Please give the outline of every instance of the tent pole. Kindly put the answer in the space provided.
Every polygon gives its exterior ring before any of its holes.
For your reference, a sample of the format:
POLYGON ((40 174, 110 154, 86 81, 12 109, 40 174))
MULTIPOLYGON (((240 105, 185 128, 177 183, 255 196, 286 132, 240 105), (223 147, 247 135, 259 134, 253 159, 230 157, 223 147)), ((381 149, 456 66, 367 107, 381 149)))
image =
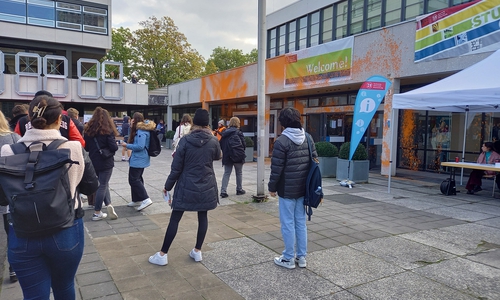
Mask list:
MULTIPOLYGON (((468 123, 468 119, 469 107, 467 104, 465 112, 465 120, 463 140, 462 158, 461 161, 464 162, 465 156, 465 152, 466 136, 468 123)), ((463 185, 463 176, 464 170, 465 169, 461 168, 461 174, 460 181, 460 185, 463 185)))
POLYGON ((390 195, 391 191, 391 187, 392 167, 392 157, 393 139, 393 135, 394 131, 392 130, 391 123, 392 121, 392 126, 394 126, 394 108, 392 108, 391 111, 391 118, 388 124, 390 134, 391 132, 390 141, 389 161, 389 168, 388 187, 388 192, 390 195))

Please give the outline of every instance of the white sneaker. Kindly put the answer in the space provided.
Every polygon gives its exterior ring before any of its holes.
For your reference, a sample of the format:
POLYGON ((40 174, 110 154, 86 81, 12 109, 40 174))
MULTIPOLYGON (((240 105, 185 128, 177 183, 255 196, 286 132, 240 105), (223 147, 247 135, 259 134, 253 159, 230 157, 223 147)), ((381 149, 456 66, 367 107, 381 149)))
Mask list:
POLYGON ((141 202, 131 202, 126 205, 129 207, 133 207, 141 205, 141 202))
POLYGON ((144 200, 143 200, 141 205, 137 208, 137 211, 140 211, 144 209, 152 204, 152 200, 149 198, 144 200))
POLYGON ((94 213, 92 217, 93 222, 94 221, 98 221, 106 218, 107 216, 107 214, 102 212, 98 214, 96 214, 94 213))
POLYGON ((160 252, 158 252, 148 258, 150 263, 162 266, 164 266, 168 264, 168 258, 167 256, 168 254, 161 256, 160 252))
POLYGON ((295 258, 295 262, 297 263, 300 268, 306 268, 307 265, 306 260, 304 256, 299 257, 295 258))
POLYGON ((281 256, 279 257, 275 257, 274 259, 274 263, 279 266, 284 267, 288 269, 293 269, 295 268, 295 264, 294 259, 292 259, 288 260, 283 257, 285 256, 281 256))
POLYGON ((115 220, 119 217, 118 216, 115 211, 113 206, 110 203, 107 207, 107 211, 109 215, 111 220, 115 220))
POLYGON ((197 262, 202 261, 202 252, 200 251, 196 252, 194 248, 193 248, 190 253, 191 254, 189 254, 191 258, 192 258, 197 262))

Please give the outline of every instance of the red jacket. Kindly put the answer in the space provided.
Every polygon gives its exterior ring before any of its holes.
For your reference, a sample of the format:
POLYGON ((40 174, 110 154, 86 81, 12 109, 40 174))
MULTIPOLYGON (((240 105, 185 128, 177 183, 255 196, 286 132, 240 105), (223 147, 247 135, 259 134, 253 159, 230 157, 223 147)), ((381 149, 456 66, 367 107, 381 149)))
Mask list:
MULTIPOLYGON (((70 117, 64 115, 62 120, 60 129, 61 135, 65 137, 69 140, 75 141, 79 141, 84 148, 85 146, 85 141, 80 133, 78 129, 70 117)), ((23 136, 26 131, 27 130, 31 129, 31 124, 27 119, 21 118, 17 124, 14 130, 19 135, 23 136), (24 126, 25 130, 21 130, 21 126, 24 126)))

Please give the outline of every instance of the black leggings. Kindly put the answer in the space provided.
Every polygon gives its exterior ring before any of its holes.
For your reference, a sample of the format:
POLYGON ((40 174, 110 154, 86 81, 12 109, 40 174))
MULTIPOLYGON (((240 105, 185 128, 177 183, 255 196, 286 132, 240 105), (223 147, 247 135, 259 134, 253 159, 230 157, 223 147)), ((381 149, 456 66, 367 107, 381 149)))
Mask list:
MULTIPOLYGON (((184 211, 172 210, 171 217, 165 235, 164 241, 161 250, 163 253, 167 253, 175 237, 178 230, 178 226, 181 219, 183 215, 184 211)), ((204 241, 208 228, 208 218, 207 211, 198 211, 198 227, 196 243, 195 248, 201 250, 202 245, 204 241)))

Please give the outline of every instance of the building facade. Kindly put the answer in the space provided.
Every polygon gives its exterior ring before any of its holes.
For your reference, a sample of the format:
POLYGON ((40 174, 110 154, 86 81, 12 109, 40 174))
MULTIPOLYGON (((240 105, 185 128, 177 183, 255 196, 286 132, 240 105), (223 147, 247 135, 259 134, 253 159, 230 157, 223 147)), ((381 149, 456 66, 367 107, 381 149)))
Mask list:
POLYGON ((148 96, 148 85, 125 83, 123 79, 123 68, 119 62, 100 62, 112 45, 111 33, 111 24, 112 0, 90 0, 86 1, 66 0, 59 1, 49 0, 0 0, 0 108, 7 117, 11 117, 11 110, 16 104, 29 103, 38 90, 47 90, 67 108, 74 107, 80 111, 80 116, 91 115, 96 106, 104 107, 115 116, 135 111, 148 112, 150 118, 162 118, 166 112, 166 97, 162 97, 163 103, 158 103, 157 97, 151 100, 148 96))
MULTIPOLYGON (((400 111, 391 119, 392 95, 408 91, 436 81, 455 73, 487 57, 492 50, 485 49, 469 55, 452 55, 446 58, 434 59, 426 58, 416 62, 417 45, 423 44, 426 40, 416 41, 418 23, 416 17, 443 9, 450 9, 454 11, 460 7, 475 4, 482 1, 414 0, 302 0, 268 15, 266 21, 267 30, 266 91, 266 112, 265 147, 271 154, 273 141, 282 131, 276 118, 283 107, 295 107, 302 113, 305 129, 313 136, 315 141, 329 141, 338 146, 350 140, 355 99, 362 83, 373 75, 382 75, 393 83, 367 129, 362 142, 368 148, 371 168, 380 168, 383 174, 388 174, 390 166, 391 123, 396 125, 393 147, 396 154, 393 166, 415 169, 441 171, 439 161, 453 160, 462 152, 464 116, 458 113, 442 113, 426 111, 400 111)), ((248 136, 255 137, 257 133, 257 64, 252 64, 168 87, 170 107, 174 121, 181 117, 180 112, 199 106, 210 109, 214 128, 219 118, 227 119, 237 115, 242 121, 242 131, 248 136)), ((483 141, 498 139, 499 113, 484 113, 475 115, 469 127, 465 160, 475 160, 483 141)), ((494 1, 487 4, 496 12, 498 5, 494 1)))

